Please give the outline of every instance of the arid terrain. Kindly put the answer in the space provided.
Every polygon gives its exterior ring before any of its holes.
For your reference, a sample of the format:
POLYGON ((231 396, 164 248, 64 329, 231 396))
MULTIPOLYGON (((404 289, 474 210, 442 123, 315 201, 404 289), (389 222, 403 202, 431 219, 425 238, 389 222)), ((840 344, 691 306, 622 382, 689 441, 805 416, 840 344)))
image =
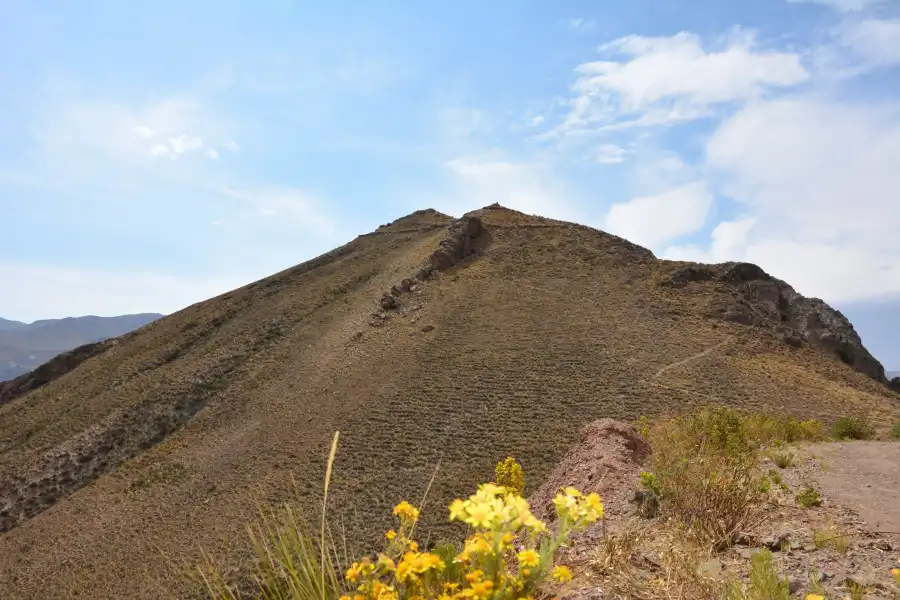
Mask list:
MULTIPOLYGON (((402 498, 418 499, 439 465, 428 502, 440 507, 490 476, 498 459, 514 454, 525 467, 530 487, 539 485, 591 420, 607 417, 624 420, 677 413, 709 402, 830 422, 840 415, 863 413, 882 431, 900 418, 900 395, 888 388, 882 366, 866 351, 847 320, 820 302, 804 299, 751 264, 704 266, 663 261, 626 240, 585 227, 489 206, 458 221, 434 211, 415 212, 316 259, 162 319, 132 333, 68 357, 40 381, 0 389, 7 402, 0 407, 0 598, 161 598, 179 595, 168 564, 198 561, 200 547, 240 565, 246 555, 246 522, 254 518, 257 502, 291 498, 291 476, 312 508, 319 499, 327 451, 333 431, 341 430, 330 509, 351 544, 368 542, 388 527, 391 507, 402 498)), ((449 530, 442 511, 424 512, 423 534, 438 537, 449 530)))

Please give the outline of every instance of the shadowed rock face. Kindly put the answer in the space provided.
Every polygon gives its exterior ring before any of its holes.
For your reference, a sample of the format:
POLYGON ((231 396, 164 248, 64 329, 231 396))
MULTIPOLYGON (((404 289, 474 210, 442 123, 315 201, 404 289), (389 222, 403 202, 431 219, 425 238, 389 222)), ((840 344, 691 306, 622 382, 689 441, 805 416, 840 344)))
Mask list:
POLYGON ((888 384, 883 365, 868 352, 851 323, 843 314, 819 299, 804 297, 786 283, 769 275, 756 265, 748 263, 725 263, 717 265, 692 265, 679 269, 664 281, 663 285, 679 288, 694 282, 717 282, 731 288, 731 298, 719 300, 712 308, 712 314, 726 320, 743 324, 775 328, 785 342, 795 346, 805 342, 824 349, 855 369, 882 383, 888 384))

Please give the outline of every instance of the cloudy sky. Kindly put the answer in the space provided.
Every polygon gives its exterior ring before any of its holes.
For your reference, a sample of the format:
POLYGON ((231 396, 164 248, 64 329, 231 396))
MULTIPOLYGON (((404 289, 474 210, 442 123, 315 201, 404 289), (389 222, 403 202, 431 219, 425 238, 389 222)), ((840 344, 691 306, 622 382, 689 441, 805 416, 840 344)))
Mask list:
POLYGON ((0 316, 23 320, 92 313, 170 312, 302 261, 418 208, 431 207, 456 215, 492 202, 606 229, 648 247, 663 258, 753 261, 806 294, 824 298, 856 321, 864 340, 890 368, 900 363, 900 0, 719 0, 366 2, 259 0, 121 2, 0 0, 0 281, 0 316))

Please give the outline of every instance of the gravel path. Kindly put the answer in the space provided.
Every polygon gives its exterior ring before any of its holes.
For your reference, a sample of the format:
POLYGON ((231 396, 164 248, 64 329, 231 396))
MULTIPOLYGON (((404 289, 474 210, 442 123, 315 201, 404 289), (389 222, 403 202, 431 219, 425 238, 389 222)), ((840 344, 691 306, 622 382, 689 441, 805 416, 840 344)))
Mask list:
POLYGON ((847 442, 816 444, 808 446, 807 450, 817 457, 820 467, 809 471, 808 476, 815 481, 822 493, 833 501, 856 511, 873 530, 891 532, 900 540, 900 442, 870 442, 847 442))

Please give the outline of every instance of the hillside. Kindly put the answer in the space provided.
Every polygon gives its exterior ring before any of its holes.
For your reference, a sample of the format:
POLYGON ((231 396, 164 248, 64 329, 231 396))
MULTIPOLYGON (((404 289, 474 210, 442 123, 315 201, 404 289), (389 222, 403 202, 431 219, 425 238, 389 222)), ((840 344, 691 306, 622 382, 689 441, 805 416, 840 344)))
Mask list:
POLYGON ((136 329, 163 316, 158 314, 137 314, 111 317, 102 317, 90 316, 36 321, 30 324, 0 318, 0 382, 12 379, 35 369, 57 355, 88 343, 95 342, 118 336, 136 329))
MULTIPOLYGON (((532 491, 577 438, 582 425, 601 417, 625 419, 671 413, 714 400, 757 410, 829 419, 862 410, 883 427, 900 415, 900 396, 888 389, 883 367, 866 351, 847 320, 820 301, 804 298, 751 264, 695 265, 657 260, 650 251, 600 231, 491 206, 457 221, 434 211, 418 211, 306 263, 156 321, 138 331, 89 348, 56 365, 48 383, 12 389, 0 409, 0 549, 0 598, 58 597, 80 592, 83 598, 160 598, 174 586, 160 550, 171 560, 196 561, 199 545, 238 564, 244 556, 245 522, 255 515, 255 501, 289 499, 292 473, 304 498, 314 505, 319 496, 327 448, 334 430, 342 431, 330 508, 351 544, 370 540, 389 525, 390 507, 403 497, 418 498, 440 462, 428 505, 440 506, 490 475, 497 460, 512 453, 524 464, 532 491)), ((425 512, 421 539, 447 531, 442 511, 425 512)))

